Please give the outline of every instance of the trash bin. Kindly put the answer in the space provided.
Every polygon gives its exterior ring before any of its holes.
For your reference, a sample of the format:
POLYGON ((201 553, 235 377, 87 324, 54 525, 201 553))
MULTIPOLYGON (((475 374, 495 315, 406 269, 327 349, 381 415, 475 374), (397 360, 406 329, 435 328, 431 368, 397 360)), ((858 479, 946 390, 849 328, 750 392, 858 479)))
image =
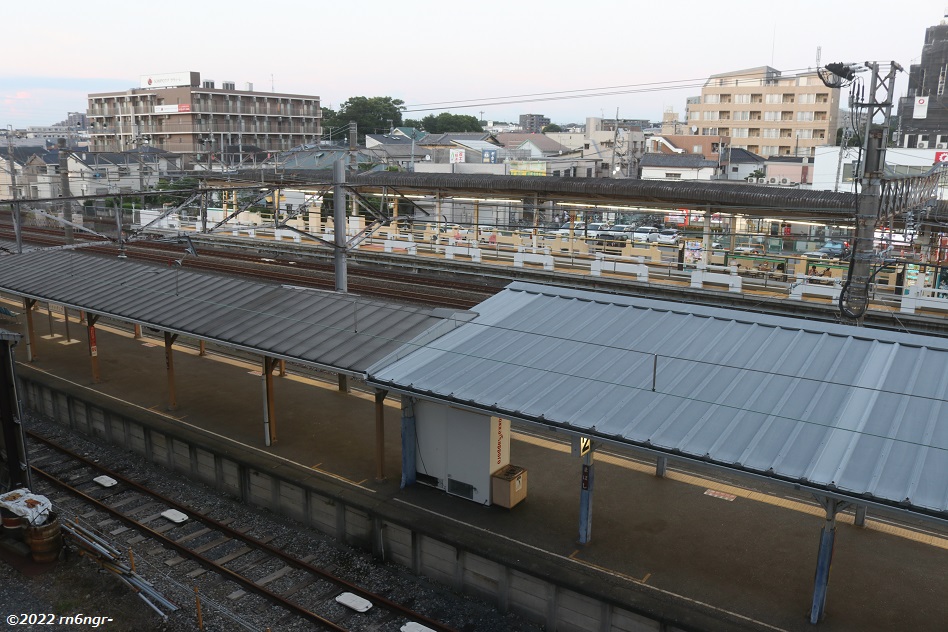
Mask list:
POLYGON ((499 469, 491 476, 491 503, 509 509, 525 499, 527 491, 527 469, 517 466, 509 465, 499 469))

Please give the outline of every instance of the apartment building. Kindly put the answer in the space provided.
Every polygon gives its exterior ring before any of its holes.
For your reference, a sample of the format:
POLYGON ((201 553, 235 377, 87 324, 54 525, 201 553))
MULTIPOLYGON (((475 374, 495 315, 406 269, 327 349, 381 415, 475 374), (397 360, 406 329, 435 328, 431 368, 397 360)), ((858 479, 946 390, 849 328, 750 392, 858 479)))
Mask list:
POLYGON ((141 87, 121 92, 89 94, 87 115, 91 151, 123 151, 145 144, 186 156, 218 151, 229 146, 253 146, 269 151, 280 151, 316 141, 321 133, 320 98, 315 96, 255 91, 249 82, 239 91, 234 82, 222 82, 219 88, 214 80, 202 80, 198 71, 141 76, 141 87))
POLYGON ((728 137, 731 147, 744 149, 764 157, 779 156, 813 156, 817 146, 835 143, 839 114, 839 89, 826 88, 815 71, 786 76, 768 65, 754 68, 713 75, 704 83, 699 102, 689 102, 687 126, 693 134, 728 137))
POLYGON ((529 133, 538 133, 542 132, 543 128, 550 125, 550 119, 540 114, 521 114, 519 117, 519 123, 521 131, 529 133))
POLYGON ((910 66, 907 95, 899 100, 898 115, 900 136, 897 141, 900 147, 924 149, 948 149, 948 106, 945 102, 946 88, 948 81, 948 14, 939 24, 927 28, 919 62, 910 66))

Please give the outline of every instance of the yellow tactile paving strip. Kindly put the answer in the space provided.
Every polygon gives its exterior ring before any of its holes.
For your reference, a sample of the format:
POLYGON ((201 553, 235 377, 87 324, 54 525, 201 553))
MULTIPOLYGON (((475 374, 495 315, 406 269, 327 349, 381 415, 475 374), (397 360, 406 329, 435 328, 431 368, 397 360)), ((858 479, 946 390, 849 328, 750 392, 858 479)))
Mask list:
MULTIPOLYGON (((772 505, 822 518, 826 512, 820 507, 794 500, 758 492, 671 470, 666 470, 665 478, 694 486, 734 495, 740 498, 772 505)), ((897 526, 884 522, 867 518, 864 527, 905 539, 948 550, 948 538, 933 534, 897 526)), ((653 474, 656 467, 652 464, 640 463, 629 459, 605 453, 597 452, 594 459, 598 462, 607 463, 642 473, 653 474)), ((565 453, 570 452, 570 445, 522 433, 513 433, 513 439, 544 448, 565 453)), ((854 515, 840 513, 837 517, 838 522, 854 524, 854 515)))

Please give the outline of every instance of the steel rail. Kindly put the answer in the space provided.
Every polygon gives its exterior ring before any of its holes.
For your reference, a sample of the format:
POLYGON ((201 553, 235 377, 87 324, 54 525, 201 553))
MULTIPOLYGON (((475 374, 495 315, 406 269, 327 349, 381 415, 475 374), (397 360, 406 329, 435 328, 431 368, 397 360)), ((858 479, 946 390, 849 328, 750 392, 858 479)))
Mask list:
MULTIPOLYGON (((28 430, 27 435, 32 439, 64 454, 90 468, 103 473, 131 489, 160 501, 170 508, 186 513, 195 520, 213 528, 230 537, 259 549, 295 568, 306 571, 368 600, 374 604, 439 632, 458 632, 452 628, 336 576, 325 570, 298 559, 283 551, 202 514, 189 507, 150 489, 122 475, 92 461, 47 438, 28 430)), ((37 467, 31 466, 32 470, 43 478, 141 531, 218 573, 298 614, 339 632, 348 632, 348 628, 340 627, 335 623, 257 584, 253 581, 223 566, 127 516, 37 467)))

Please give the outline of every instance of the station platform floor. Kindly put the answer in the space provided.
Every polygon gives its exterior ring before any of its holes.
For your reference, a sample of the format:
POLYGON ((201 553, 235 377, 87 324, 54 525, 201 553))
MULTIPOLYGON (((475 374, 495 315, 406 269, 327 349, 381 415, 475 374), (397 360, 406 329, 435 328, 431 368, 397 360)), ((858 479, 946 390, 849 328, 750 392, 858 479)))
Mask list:
MULTIPOLYGON (((528 470, 528 497, 512 509, 480 505, 419 484, 400 490, 400 413, 398 399, 390 396, 385 405, 385 479, 376 481, 374 395, 353 385, 349 393, 340 392, 334 375, 298 375, 290 365, 286 377, 275 377, 277 442, 265 447, 260 361, 223 355, 212 349, 200 357, 194 340, 175 343, 176 409, 169 412, 163 341, 157 332, 135 340, 130 326, 101 319, 96 327, 101 381, 94 383, 84 330, 73 313, 67 342, 62 314, 34 314, 38 341, 35 361, 28 364, 24 340, 15 349, 18 363, 185 425, 237 441, 262 460, 298 463, 380 503, 395 503, 424 521, 438 515, 457 529, 504 541, 520 560, 541 556, 558 560, 563 568, 582 567, 605 586, 658 595, 668 604, 720 613, 728 622, 713 630, 863 631, 948 630, 948 527, 931 523, 897 522, 870 513, 865 527, 854 526, 852 514, 841 515, 824 621, 814 626, 808 620, 823 511, 810 499, 786 488, 672 462, 664 479, 654 475, 654 462, 613 450, 597 451, 591 542, 578 545, 581 459, 571 457, 567 439, 536 427, 514 427, 510 462, 528 470)), ((0 322, 0 327, 26 335, 25 316, 17 322, 0 322)), ((0 300, 0 305, 19 312, 23 307, 11 300, 0 300)))

